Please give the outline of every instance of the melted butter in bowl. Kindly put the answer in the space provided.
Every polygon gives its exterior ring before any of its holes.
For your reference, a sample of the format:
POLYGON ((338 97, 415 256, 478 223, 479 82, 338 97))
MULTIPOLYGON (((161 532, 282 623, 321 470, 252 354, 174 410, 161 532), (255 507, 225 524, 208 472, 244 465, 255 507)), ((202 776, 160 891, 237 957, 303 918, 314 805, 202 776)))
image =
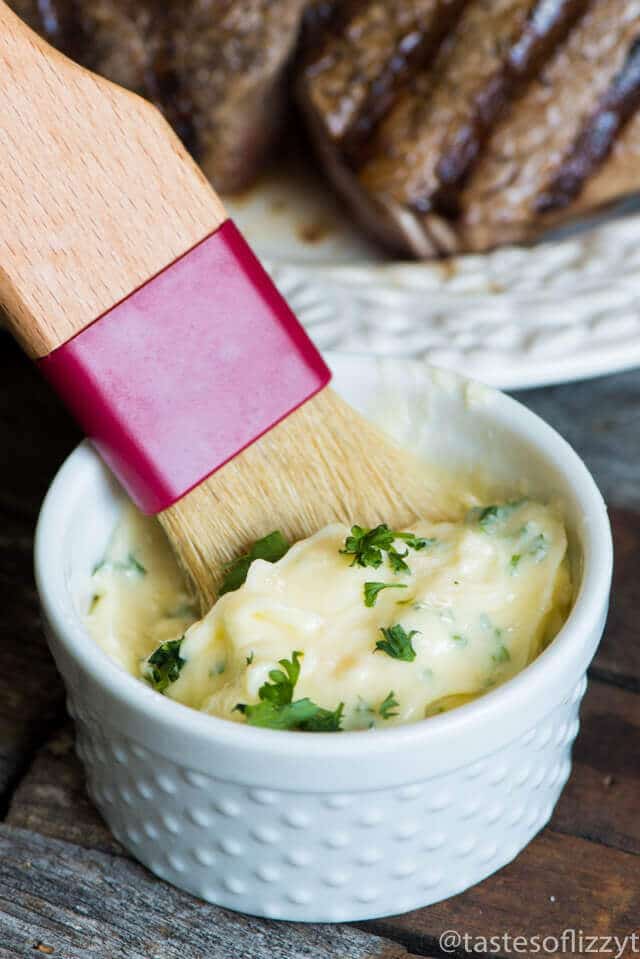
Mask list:
POLYGON ((525 668, 555 636, 569 613, 572 596, 565 529, 559 513, 551 506, 526 499, 463 510, 459 521, 443 523, 417 522, 411 529, 412 536, 365 536, 337 523, 294 545, 276 563, 257 558, 250 565, 244 584, 220 597, 207 616, 198 622, 183 580, 158 524, 127 506, 104 559, 93 573, 94 594, 87 620, 92 637, 120 666, 177 702, 230 720, 280 728, 321 730, 382 728, 417 721, 458 706, 501 684, 525 668))

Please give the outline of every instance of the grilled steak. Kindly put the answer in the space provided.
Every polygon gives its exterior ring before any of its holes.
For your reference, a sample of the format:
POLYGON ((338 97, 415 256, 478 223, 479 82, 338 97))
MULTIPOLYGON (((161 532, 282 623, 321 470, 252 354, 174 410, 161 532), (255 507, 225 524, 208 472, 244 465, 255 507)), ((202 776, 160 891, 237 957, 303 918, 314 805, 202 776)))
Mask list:
MULTIPOLYGON (((456 210, 456 198, 494 125, 561 41, 585 7, 587 0, 468 0, 449 13, 452 26, 445 38, 434 29, 428 53, 424 49, 419 64, 409 61, 392 97, 382 97, 367 130, 367 101, 372 99, 366 83, 354 84, 338 53, 344 54, 346 39, 328 35, 314 60, 307 62, 302 73, 303 100, 314 138, 331 176, 365 226, 390 249, 430 257, 449 244, 449 218, 456 210)), ((369 59, 371 77, 378 71, 379 57, 369 59)), ((386 34, 395 39, 396 33, 387 25, 386 34)), ((435 20, 439 11, 432 0, 435 20)), ((383 47, 379 39, 375 51, 383 47)))
POLYGON ((606 163, 596 170, 584 184, 577 198, 572 204, 570 210, 573 214, 582 215, 638 191, 638 171, 640 167, 640 113, 636 112, 612 144, 606 163))
MULTIPOLYGON (((566 207, 579 196, 582 188, 590 176, 610 153, 618 135, 640 107, 640 24, 638 24, 638 35, 631 45, 624 64, 610 85, 563 160, 559 170, 545 190, 536 200, 536 210, 543 213, 561 210, 566 207)), ((622 185, 609 166, 606 179, 620 189, 622 185)), ((626 192, 629 187, 624 187, 620 192, 626 192)), ((633 178, 633 172, 630 168, 629 172, 633 178)))
POLYGON ((370 0, 343 6, 334 16, 304 67, 300 83, 300 94, 306 109, 313 114, 313 122, 319 136, 326 137, 347 157, 356 158, 359 146, 368 137, 391 106, 398 91, 413 69, 426 61, 435 51, 462 7, 463 0, 407 0, 400 4, 387 0, 370 0))
POLYGON ((522 35, 531 0, 476 0, 465 9, 459 22, 429 69, 418 76, 379 129, 371 149, 372 158, 359 173, 359 181, 367 192, 377 198, 404 233, 410 245, 419 255, 430 255, 438 251, 438 238, 430 236, 423 228, 415 229, 414 218, 430 210, 440 185, 436 170, 447 144, 456 139, 456 133, 471 124, 475 104, 504 65, 510 49, 522 35))
POLYGON ((189 0, 173 34, 176 73, 180 80, 183 113, 191 116, 200 160, 205 172, 219 188, 227 191, 242 188, 259 168, 277 136, 287 100, 284 85, 284 70, 297 38, 306 0, 244 0, 240 3, 229 0, 222 4, 217 0, 189 0))
MULTIPOLYGON (((417 61, 407 61, 391 97, 380 96, 380 107, 369 108, 374 75, 380 71, 382 35, 396 43, 395 26, 380 24, 373 51, 359 52, 358 65, 348 58, 349 35, 327 31, 301 69, 303 101, 315 141, 330 175, 366 228, 392 251, 423 256, 488 249, 502 243, 532 240, 551 226, 640 188, 637 159, 640 148, 640 122, 635 119, 640 106, 640 0, 467 0, 453 26, 417 61)), ((380 4, 360 2, 348 23, 359 23, 380 4)))
POLYGON ((257 173, 276 138, 287 97, 283 85, 284 71, 296 43, 306 0, 186 0, 182 4, 150 0, 8 0, 18 14, 57 47, 95 71, 158 103, 218 189, 226 192, 243 188, 257 173))
MULTIPOLYGON (((461 215, 452 232, 448 249, 486 250, 499 244, 531 239, 572 212, 572 202, 577 196, 576 212, 585 208, 578 195, 584 183, 611 149, 616 132, 624 125, 637 102, 639 77, 637 40, 640 35, 640 0, 595 0, 590 9, 571 34, 567 43, 534 81, 510 117, 497 128, 476 171, 460 198, 461 215)), ((629 170, 622 184, 612 178, 605 163, 602 169, 610 187, 600 195, 599 203, 612 199, 629 189, 634 170, 629 170)))

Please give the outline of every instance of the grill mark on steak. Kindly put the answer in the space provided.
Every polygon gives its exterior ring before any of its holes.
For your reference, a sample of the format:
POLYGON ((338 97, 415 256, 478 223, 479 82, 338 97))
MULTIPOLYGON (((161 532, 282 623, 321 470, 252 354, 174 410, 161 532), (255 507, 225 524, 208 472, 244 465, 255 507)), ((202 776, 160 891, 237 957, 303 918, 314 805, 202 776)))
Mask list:
POLYGON ((389 0, 361 0, 341 9, 313 54, 307 57, 299 85, 300 95, 306 109, 313 112, 318 136, 323 134, 339 147, 345 160, 352 165, 357 165, 360 148, 392 105, 399 90, 415 68, 425 63, 433 54, 457 17, 465 0, 407 0, 399 5, 389 0))
POLYGON ((419 216, 431 211, 440 183, 436 168, 443 152, 473 120, 478 96, 489 87, 523 33, 532 0, 476 0, 464 9, 457 25, 444 44, 431 69, 416 79, 381 125, 372 147, 372 159, 360 170, 360 178, 366 189, 412 211, 419 216))
POLYGON ((619 134, 614 142, 610 153, 606 160, 585 182, 579 195, 569 208, 569 214, 579 216, 588 214, 638 191, 638 171, 640 167, 640 112, 636 112, 619 134))
POLYGON ((367 144, 380 122, 390 110, 399 91, 415 69, 428 62, 432 58, 463 8, 465 0, 439 0, 435 5, 431 23, 427 29, 417 27, 406 32, 399 41, 393 54, 383 66, 379 74, 372 83, 343 140, 342 147, 347 162, 356 169, 367 159, 367 144))
POLYGON ((623 66, 578 136, 554 179, 536 201, 535 208, 539 213, 547 213, 561 210, 569 205, 579 194, 588 177, 599 167, 610 153, 616 138, 640 106, 640 33, 632 43, 623 66))
POLYGON ((456 130, 445 144, 435 172, 440 184, 434 197, 433 204, 442 212, 452 216, 457 214, 457 191, 468 175, 492 127, 518 93, 526 81, 545 61, 554 49, 566 36, 570 28, 587 7, 587 0, 537 0, 529 10, 522 32, 515 37, 502 63, 495 73, 474 97, 468 121, 456 130))
POLYGON ((600 101, 622 69, 630 47, 638 35, 640 0, 593 0, 592 4, 571 31, 566 42, 531 82, 512 113, 498 124, 460 198, 461 215, 455 224, 455 238, 447 251, 462 250, 483 251, 505 243, 529 241, 561 219, 568 219, 573 211, 572 203, 555 219, 552 213, 541 214, 537 209, 537 200, 555 180, 569 151, 600 101))

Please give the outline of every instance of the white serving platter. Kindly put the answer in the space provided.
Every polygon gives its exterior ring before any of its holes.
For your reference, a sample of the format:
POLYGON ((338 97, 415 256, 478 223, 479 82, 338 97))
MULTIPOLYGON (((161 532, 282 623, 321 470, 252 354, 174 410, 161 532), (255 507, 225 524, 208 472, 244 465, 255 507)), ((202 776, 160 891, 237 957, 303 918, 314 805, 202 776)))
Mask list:
POLYGON ((440 262, 424 263, 391 261, 365 239, 364 234, 349 221, 348 212, 315 171, 315 162, 302 149, 292 158, 280 161, 247 194, 226 199, 228 209, 270 270, 276 282, 321 350, 417 359, 456 371, 496 387, 514 389, 558 383, 619 371, 640 364, 640 206, 636 200, 622 205, 614 216, 602 217, 529 248, 505 247, 489 254, 463 256, 440 262))

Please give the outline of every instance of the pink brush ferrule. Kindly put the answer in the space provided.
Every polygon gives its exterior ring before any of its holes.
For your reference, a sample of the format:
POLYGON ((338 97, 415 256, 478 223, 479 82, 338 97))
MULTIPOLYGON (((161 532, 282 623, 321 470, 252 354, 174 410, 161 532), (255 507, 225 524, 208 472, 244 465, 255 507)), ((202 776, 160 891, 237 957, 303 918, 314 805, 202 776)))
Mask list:
POLYGON ((233 223, 227 223, 39 363, 43 372, 139 508, 148 514, 166 509, 325 386, 331 375, 315 347, 233 223))

